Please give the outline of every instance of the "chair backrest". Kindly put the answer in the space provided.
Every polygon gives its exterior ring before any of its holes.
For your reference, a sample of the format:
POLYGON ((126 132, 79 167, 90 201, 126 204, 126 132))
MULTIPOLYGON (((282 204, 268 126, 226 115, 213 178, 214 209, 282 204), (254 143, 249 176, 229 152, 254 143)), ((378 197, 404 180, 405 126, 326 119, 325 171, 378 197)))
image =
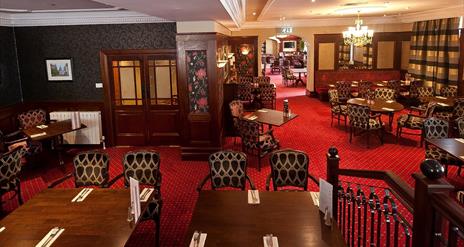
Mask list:
POLYGON ((358 84, 358 97, 365 98, 367 97, 370 91, 372 86, 372 82, 368 81, 360 81, 358 84))
MULTIPOLYGON (((21 158, 24 154, 25 150, 21 147, 18 147, 8 152, 4 153, 0 156, 0 188, 4 188, 2 187, 8 188, 8 190, 13 189, 6 186, 11 182, 12 182, 17 178, 19 173, 21 169, 21 158)), ((2 190, 0 189, 1 193, 2 190)))
POLYGON ((275 151, 270 155, 271 176, 273 184, 274 190, 279 189, 277 187, 292 186, 300 187, 307 191, 308 177, 309 158, 307 154, 301 151, 294 150, 288 149, 275 151))
POLYGON ((387 83, 387 87, 394 90, 395 94, 395 96, 396 98, 399 94, 401 90, 401 81, 399 80, 389 80, 387 83))
POLYGON ((457 95, 457 87, 449 86, 445 86, 440 89, 440 95, 446 97, 456 97, 457 95))
POLYGON ((432 102, 432 101, 428 103, 427 102, 427 106, 425 110, 422 114, 422 117, 429 118, 427 117, 432 117, 436 107, 437 107, 438 104, 436 102, 432 102))
POLYGON ((351 94, 351 82, 349 81, 338 81, 336 84, 336 88, 338 92, 339 97, 342 98, 349 98, 351 94))
POLYGON ((159 183, 160 173, 160 156, 158 152, 146 150, 141 150, 137 151, 132 151, 125 154, 123 159, 124 173, 124 183, 127 187, 129 184, 129 178, 131 177, 137 180, 142 184, 151 185, 155 186, 158 181, 159 183))
POLYGON ((260 131, 260 124, 257 122, 252 121, 245 119, 239 119, 238 124, 238 129, 244 149, 248 151, 258 148, 260 131))
POLYGON ((260 76, 258 77, 254 77, 254 83, 257 83, 261 85, 262 84, 270 84, 270 77, 268 76, 260 76))
POLYGON ((364 125, 368 126, 370 118, 370 114, 371 112, 369 106, 366 106, 354 104, 348 104, 348 115, 350 122, 351 123, 355 123, 358 125, 364 125))
POLYGON ((252 100, 253 96, 252 92, 253 88, 251 83, 239 83, 237 89, 237 98, 244 101, 248 101, 252 100))
POLYGON ((329 102, 332 106, 335 105, 337 105, 339 101, 338 91, 335 89, 330 89, 329 91, 328 89, 329 102))
POLYGON ((456 120, 459 133, 459 136, 462 138, 464 138, 464 117, 461 117, 457 119, 456 120))
POLYGON ((434 95, 433 90, 434 89, 430 87, 426 87, 422 86, 424 87, 420 87, 417 89, 418 95, 418 97, 433 97, 434 95))
POLYGON ((423 124, 424 128, 424 137, 428 139, 435 139, 448 138, 449 134, 449 123, 445 120, 433 117, 426 119, 423 124))
POLYGON ((253 77, 251 76, 240 76, 238 79, 238 83, 241 84, 249 84, 253 83, 253 77))
POLYGON ((260 92, 260 96, 261 102, 264 106, 264 107, 273 109, 275 108, 276 94, 276 89, 274 85, 272 84, 260 84, 259 86, 260 92))
POLYGON ((423 87, 423 81, 421 80, 415 80, 411 82, 409 92, 409 96, 412 98, 417 98, 419 96, 418 89, 418 88, 423 87))
POLYGON ((457 98, 455 101, 455 103, 453 109, 453 117, 455 118, 464 117, 464 98, 457 98))
POLYGON ((104 187, 108 184, 109 178, 109 156, 106 154, 99 151, 88 151, 77 154, 73 159, 74 167, 75 187, 88 186, 97 186, 104 187))
POLYGON ((45 124, 47 120, 47 114, 45 110, 41 109, 34 109, 26 112, 20 113, 18 116, 19 125, 21 129, 26 129, 39 125, 45 124))
POLYGON ((231 115, 238 118, 242 116, 244 112, 244 107, 242 102, 238 100, 234 100, 229 103, 229 107, 231 112, 231 115))
POLYGON ((220 151, 209 155, 208 162, 210 166, 211 184, 213 189, 226 187, 239 188, 244 190, 246 185, 247 158, 245 154, 241 152, 229 151, 220 151))
POLYGON ((386 88, 377 88, 376 90, 375 88, 374 95, 375 99, 388 100, 395 100, 395 91, 394 89, 386 88))

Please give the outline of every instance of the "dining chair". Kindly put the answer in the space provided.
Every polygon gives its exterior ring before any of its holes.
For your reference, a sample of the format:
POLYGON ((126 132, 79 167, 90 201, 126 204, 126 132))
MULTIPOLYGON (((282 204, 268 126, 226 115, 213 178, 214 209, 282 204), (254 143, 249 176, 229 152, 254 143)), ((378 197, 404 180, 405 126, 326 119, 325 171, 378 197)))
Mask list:
POLYGON ((374 98, 377 99, 388 101, 394 101, 395 99, 395 90, 390 88, 376 88, 374 92, 374 98))
POLYGON ((41 109, 34 109, 18 114, 17 118, 19 123, 20 129, 26 129, 39 125, 46 124, 47 120, 47 114, 45 110, 41 109))
POLYGON ((333 119, 336 117, 338 121, 338 126, 340 126, 340 121, 342 116, 344 119, 345 127, 346 129, 347 123, 347 105, 340 102, 338 95, 338 91, 335 89, 331 89, 327 91, 329 96, 329 101, 331 108, 331 126, 333 126, 333 119))
POLYGON ((422 108, 412 107, 411 106, 411 110, 408 114, 404 114, 398 117, 397 124, 397 133, 396 135, 397 143, 402 134, 417 135, 421 135, 420 144, 421 147, 424 139, 423 130, 423 124, 426 119, 433 116, 437 103, 435 102, 429 102, 424 111, 422 108), (409 132, 403 133, 403 128, 409 129, 415 131, 420 131, 420 134, 409 132), (417 110, 420 114, 414 114, 412 110, 417 110))
POLYGON ((286 149, 282 150, 278 150, 271 153, 270 158, 271 173, 268 176, 266 180, 266 190, 269 191, 270 189, 270 183, 272 179, 273 190, 276 191, 280 188, 289 186, 302 188, 305 191, 307 191, 308 183, 308 178, 310 178, 314 183, 319 184, 318 180, 312 175, 308 172, 309 166, 309 159, 308 155, 304 152, 296 150, 290 149, 286 149))
POLYGON ((290 86, 289 83, 290 82, 294 85, 296 82, 297 77, 293 74, 289 68, 283 68, 282 73, 285 79, 284 85, 286 86, 290 86))
POLYGON ((2 206, 2 196, 11 191, 14 191, 18 199, 19 205, 23 205, 23 200, 21 194, 21 188, 19 176, 19 172, 21 171, 21 158, 24 154, 24 149, 20 147, 16 147, 16 148, 0 155, 0 209, 2 206))
POLYGON ((338 92, 339 100, 344 101, 349 100, 347 99, 351 98, 351 86, 352 82, 350 81, 337 81, 335 85, 336 89, 338 92))
POLYGON ((357 97, 363 98, 367 98, 371 90, 372 86, 372 82, 368 81, 360 81, 358 84, 358 93, 357 97))
POLYGON ((259 88, 260 94, 261 105, 263 108, 274 109, 276 108, 276 88, 274 84, 259 84, 259 88))
MULTIPOLYGON (((427 139, 440 139, 449 137, 449 123, 445 120, 432 117, 425 120, 423 124, 424 126, 424 137, 427 139)), ((425 147, 425 159, 434 159, 445 165, 445 175, 449 174, 448 173, 448 165, 454 165, 458 166, 458 174, 460 177, 462 163, 457 160, 456 158, 439 148, 433 145, 426 142, 425 147)))
POLYGON ((124 185, 128 188, 130 178, 137 180, 142 185, 153 187, 155 190, 153 199, 148 204, 147 208, 141 216, 141 220, 153 220, 156 225, 155 240, 158 246, 160 246, 160 221, 162 205, 161 190, 161 182, 162 178, 160 170, 160 157, 159 152, 147 150, 140 150, 136 151, 132 151, 128 152, 124 155, 123 162, 124 169, 123 173, 124 177, 124 185))
POLYGON ((464 138, 464 117, 459 117, 461 118, 456 119, 456 123, 458 131, 460 138, 464 138))
POLYGON ((377 131, 382 145, 383 143, 383 124, 381 120, 381 114, 376 114, 372 115, 369 106, 360 105, 354 104, 348 104, 347 108, 350 127, 350 138, 349 140, 351 144, 353 134, 356 135, 356 130, 362 131, 358 134, 365 132, 367 133, 367 147, 369 147, 369 139, 371 131, 377 131))
POLYGON ((242 76, 238 77, 238 83, 241 84, 252 84, 253 82, 253 77, 251 76, 242 76))
POLYGON ((274 74, 274 72, 279 72, 279 73, 281 72, 281 68, 279 60, 276 60, 272 63, 271 68, 271 73, 274 74))
POLYGON ((428 87, 422 86, 424 87, 420 87, 417 89, 419 102, 422 104, 422 107, 425 107, 428 102, 430 97, 434 97, 433 87, 428 87))
POLYGON ((418 92, 420 87, 423 87, 423 83, 425 83, 421 80, 414 80, 410 82, 409 90, 404 92, 400 92, 400 96, 405 99, 406 103, 409 105, 413 106, 417 106, 419 102, 418 98, 419 96, 419 92, 418 92))
POLYGON ((254 77, 253 79, 253 83, 255 83, 259 85, 264 84, 270 84, 270 77, 268 76, 261 76, 257 77, 254 77))
POLYGON ((208 180, 211 182, 211 186, 213 190, 221 188, 237 188, 245 191, 246 185, 246 181, 248 181, 251 189, 256 189, 253 183, 247 174, 247 157, 245 153, 241 152, 234 151, 228 150, 223 151, 219 151, 209 155, 208 162, 210 170, 210 173, 202 180, 196 190, 200 192, 208 180))
POLYGON ((237 94, 235 98, 239 100, 245 105, 251 105, 254 99, 253 90, 253 85, 250 83, 239 83, 237 87, 237 94))
POLYGON ((457 87, 453 86, 445 86, 440 89, 440 96, 447 97, 456 97, 457 95, 457 87))
POLYGON ((107 154, 100 151, 86 151, 78 154, 73 158, 74 170, 75 187, 78 188, 84 186, 90 186, 109 187, 109 157, 107 154))
POLYGON ((401 91, 401 81, 399 80, 389 80, 387 83, 387 88, 394 90, 394 98, 397 99, 401 91))
POLYGON ((264 132, 262 127, 258 122, 252 121, 245 119, 239 119, 239 132, 241 137, 242 145, 242 151, 253 155, 257 155, 258 159, 258 172, 261 168, 261 158, 262 158, 269 153, 279 148, 279 142, 273 135, 273 131, 274 130, 270 129, 264 132))
POLYGON ((240 136, 238 130, 238 122, 241 117, 242 119, 242 117, 244 113, 244 107, 242 102, 238 100, 234 100, 229 103, 229 106, 233 122, 234 132, 233 137, 234 135, 234 144, 236 143, 236 139, 237 135, 238 137, 240 136))

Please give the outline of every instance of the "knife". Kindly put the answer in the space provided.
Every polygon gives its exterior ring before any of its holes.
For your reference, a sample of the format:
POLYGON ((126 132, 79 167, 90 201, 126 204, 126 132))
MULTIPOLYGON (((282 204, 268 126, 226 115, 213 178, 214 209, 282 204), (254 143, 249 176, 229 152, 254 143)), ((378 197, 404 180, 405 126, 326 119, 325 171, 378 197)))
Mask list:
POLYGON ((51 233, 44 243, 40 246, 45 247, 46 247, 51 240, 53 240, 56 235, 57 235, 60 230, 60 228, 56 227, 52 229, 51 233))

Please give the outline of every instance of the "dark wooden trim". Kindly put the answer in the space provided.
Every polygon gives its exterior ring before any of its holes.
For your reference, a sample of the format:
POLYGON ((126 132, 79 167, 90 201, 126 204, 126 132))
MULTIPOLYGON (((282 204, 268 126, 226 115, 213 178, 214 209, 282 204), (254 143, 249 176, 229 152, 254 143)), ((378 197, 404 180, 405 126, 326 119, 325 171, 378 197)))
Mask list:
POLYGON ((458 95, 460 96, 464 96, 464 27, 462 30, 461 28, 460 45, 460 53, 458 77, 458 95))

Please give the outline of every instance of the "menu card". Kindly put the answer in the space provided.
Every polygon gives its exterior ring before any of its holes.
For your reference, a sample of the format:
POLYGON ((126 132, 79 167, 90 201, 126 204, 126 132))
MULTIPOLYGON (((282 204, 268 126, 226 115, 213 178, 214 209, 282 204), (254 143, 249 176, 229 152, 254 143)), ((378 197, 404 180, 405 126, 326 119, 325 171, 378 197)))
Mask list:
POLYGON ((140 199, 139 182, 131 177, 129 182, 130 184, 130 194, 131 200, 132 214, 133 212, 135 222, 137 222, 139 217, 140 217, 141 211, 140 199))
POLYGON ((333 190, 333 186, 325 180, 320 178, 319 181, 319 186, 320 190, 319 197, 319 209, 324 213, 325 213, 327 209, 327 213, 332 219, 333 213, 333 207, 332 209, 333 203, 332 205, 333 197, 332 199, 333 193, 332 195, 333 190))

